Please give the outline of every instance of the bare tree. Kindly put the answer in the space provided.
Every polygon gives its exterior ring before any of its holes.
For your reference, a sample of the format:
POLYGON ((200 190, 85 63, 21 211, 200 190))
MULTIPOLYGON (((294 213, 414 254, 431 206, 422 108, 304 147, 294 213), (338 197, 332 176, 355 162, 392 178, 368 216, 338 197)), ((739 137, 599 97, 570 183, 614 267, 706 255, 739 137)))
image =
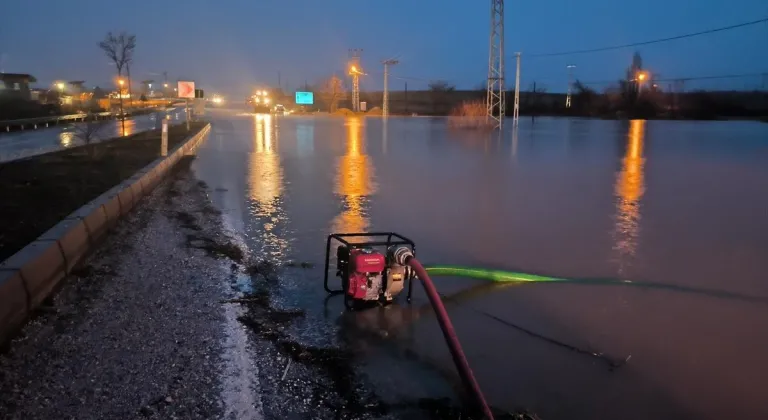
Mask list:
POLYGON ((106 126, 107 121, 104 119, 100 119, 98 114, 93 112, 88 112, 81 123, 74 124, 73 135, 76 140, 83 143, 88 148, 88 152, 91 157, 94 157, 95 151, 94 143, 100 140, 102 133, 106 126))
MULTIPOLYGON (((122 78, 122 73, 124 68, 129 71, 130 64, 132 63, 134 50, 136 45, 136 37, 125 32, 116 35, 109 31, 104 40, 99 43, 99 46, 107 56, 115 65, 119 78, 122 78)), ((122 86, 119 95, 122 131, 125 131, 125 127, 122 92, 122 86)), ((128 88, 130 93, 130 79, 128 88)))
POLYGON ((451 92, 455 90, 455 86, 450 84, 446 81, 440 80, 429 82, 428 86, 429 90, 433 92, 451 92))
POLYGON ((342 80, 338 76, 334 75, 320 84, 319 95, 322 100, 328 104, 329 112, 335 112, 338 106, 338 102, 344 97, 345 93, 342 80))

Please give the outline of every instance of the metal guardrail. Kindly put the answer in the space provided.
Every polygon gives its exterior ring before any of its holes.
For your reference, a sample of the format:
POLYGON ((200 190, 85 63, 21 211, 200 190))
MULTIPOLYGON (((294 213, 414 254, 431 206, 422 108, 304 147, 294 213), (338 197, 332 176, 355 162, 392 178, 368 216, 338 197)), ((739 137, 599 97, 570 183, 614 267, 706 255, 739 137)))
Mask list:
MULTIPOLYGON (((8 120, 0 121, 0 132, 10 132, 12 128, 17 128, 23 130, 27 127, 31 126, 35 129, 37 129, 39 125, 45 125, 46 128, 51 124, 58 124, 62 122, 73 122, 82 121, 89 115, 85 113, 79 113, 77 114, 43 117, 24 119, 8 120)), ((120 113, 107 112, 92 114, 98 117, 111 118, 111 117, 118 118, 120 113)), ((143 108, 132 112, 128 111, 124 113, 126 117, 131 117, 136 111, 140 112, 155 108, 143 108)))

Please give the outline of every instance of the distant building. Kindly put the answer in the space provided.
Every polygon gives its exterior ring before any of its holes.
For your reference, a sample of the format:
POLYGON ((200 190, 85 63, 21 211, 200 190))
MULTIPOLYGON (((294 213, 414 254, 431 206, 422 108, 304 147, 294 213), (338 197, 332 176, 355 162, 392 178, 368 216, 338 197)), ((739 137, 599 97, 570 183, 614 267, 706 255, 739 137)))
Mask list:
POLYGON ((31 93, 30 84, 37 81, 34 77, 28 74, 8 73, 0 73, 0 96, 19 98, 17 99, 31 100, 31 93))
POLYGON ((84 92, 84 81, 71 81, 67 83, 70 85, 71 96, 78 96, 82 93, 84 92))

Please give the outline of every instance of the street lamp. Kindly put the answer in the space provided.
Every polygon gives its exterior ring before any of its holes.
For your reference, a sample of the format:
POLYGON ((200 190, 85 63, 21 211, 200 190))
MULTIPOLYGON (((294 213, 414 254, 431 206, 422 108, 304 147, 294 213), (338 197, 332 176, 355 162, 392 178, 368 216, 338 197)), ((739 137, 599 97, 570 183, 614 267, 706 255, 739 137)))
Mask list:
POLYGON ((644 82, 648 77, 648 73, 644 71, 639 71, 636 76, 636 79, 640 82, 644 82))
POLYGON ((57 88, 61 91, 63 91, 64 87, 64 83, 59 82, 59 83, 56 84, 57 88))
POLYGON ((120 110, 121 129, 121 133, 125 134, 125 116, 123 104, 123 93, 122 95, 123 86, 125 82, 122 78, 118 78, 118 83, 120 87, 118 90, 118 95, 120 110))

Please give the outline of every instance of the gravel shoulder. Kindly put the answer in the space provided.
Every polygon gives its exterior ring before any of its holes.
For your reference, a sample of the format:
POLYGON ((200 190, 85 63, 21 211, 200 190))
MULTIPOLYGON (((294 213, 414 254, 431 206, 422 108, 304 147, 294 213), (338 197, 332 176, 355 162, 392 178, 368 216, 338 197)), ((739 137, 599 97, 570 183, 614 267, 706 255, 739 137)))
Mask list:
POLYGON ((189 162, 181 162, 172 178, 160 185, 129 217, 120 222, 116 230, 84 265, 69 277, 61 289, 0 356, 0 419, 23 419, 75 418, 79 419, 222 418, 224 411, 221 395, 222 354, 227 332, 220 300, 227 294, 222 286, 226 275, 214 244, 221 239, 217 212, 209 207, 204 185, 197 182, 189 169, 189 162), (187 245, 190 232, 210 240, 203 251, 187 245))

